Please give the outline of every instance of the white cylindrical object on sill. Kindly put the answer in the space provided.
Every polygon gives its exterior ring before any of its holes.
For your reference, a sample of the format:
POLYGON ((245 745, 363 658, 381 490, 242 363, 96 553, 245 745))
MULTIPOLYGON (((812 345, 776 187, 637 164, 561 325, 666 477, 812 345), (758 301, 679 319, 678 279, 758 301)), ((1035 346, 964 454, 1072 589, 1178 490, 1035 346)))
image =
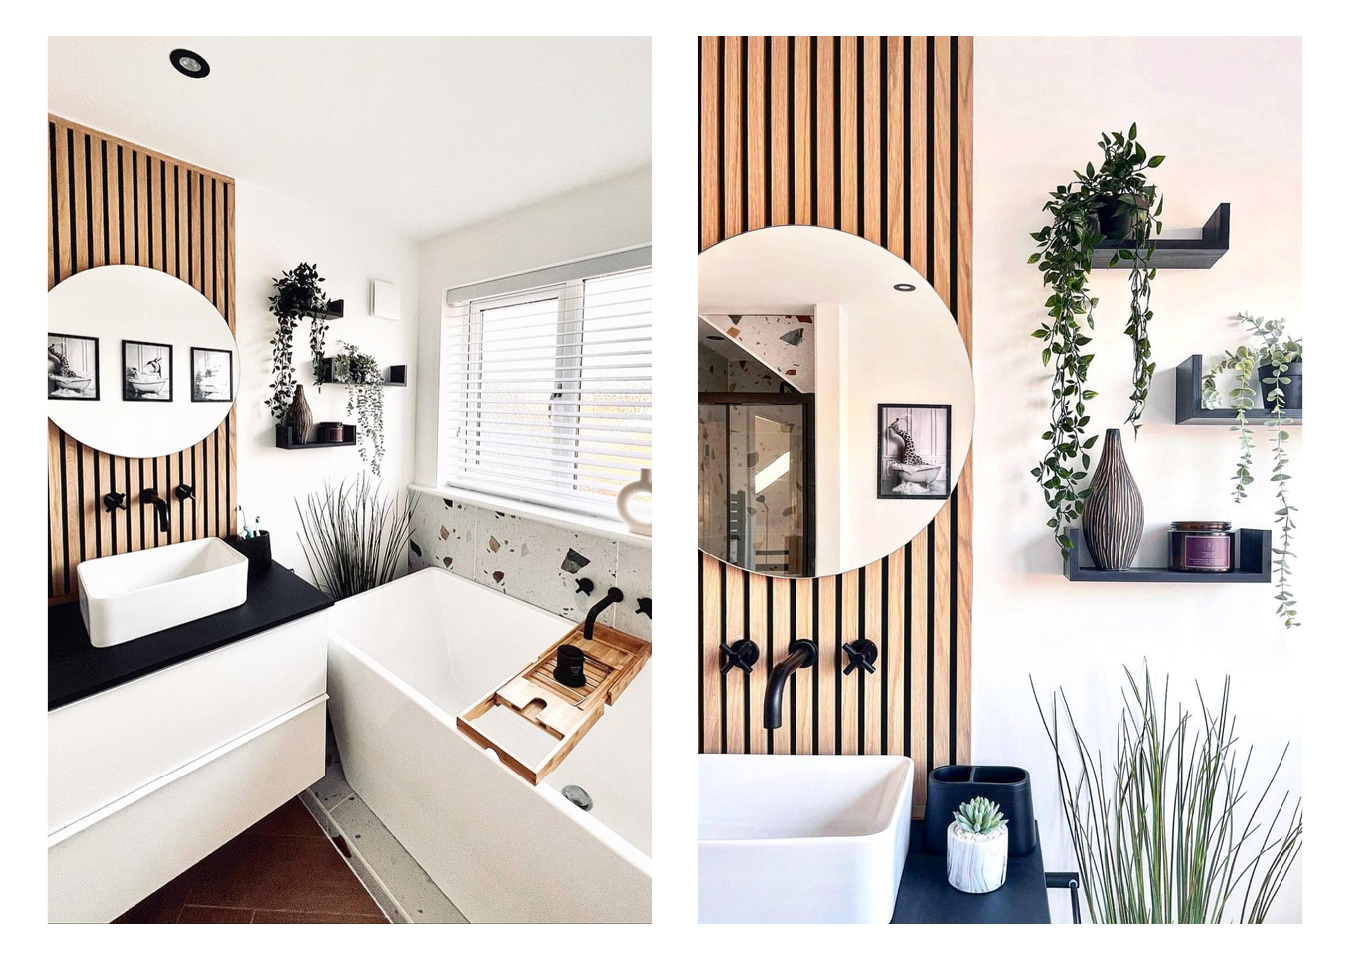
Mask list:
POLYGON ((949 884, 965 893, 987 893, 999 889, 1006 880, 1008 849, 1008 833, 1006 824, 1001 825, 994 833, 987 835, 972 834, 962 830, 954 820, 947 830, 947 871, 949 884))
POLYGON ((651 523, 642 521, 633 515, 628 506, 629 501, 639 493, 652 493, 652 469, 643 467, 640 471, 640 478, 626 485, 619 491, 617 499, 617 508, 621 517, 631 532, 643 535, 651 535, 652 529, 651 523))

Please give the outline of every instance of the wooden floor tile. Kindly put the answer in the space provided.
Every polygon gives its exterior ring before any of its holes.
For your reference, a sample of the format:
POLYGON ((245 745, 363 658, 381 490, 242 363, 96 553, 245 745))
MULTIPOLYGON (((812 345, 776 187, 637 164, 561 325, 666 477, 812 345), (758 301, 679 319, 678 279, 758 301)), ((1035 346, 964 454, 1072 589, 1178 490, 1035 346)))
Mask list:
POLYGON ((274 909, 310 912, 381 915, 378 907, 327 839, 242 833, 200 864, 186 902, 191 904, 256 909, 274 909))
POLYGON ((247 909, 239 909, 188 905, 184 907, 177 920, 177 924, 213 924, 217 923, 234 924, 247 924, 253 922, 254 911, 247 909))
POLYGON ((384 923, 389 922, 382 916, 333 914, 329 913, 258 910, 253 912, 253 924, 270 923, 305 923, 344 924, 357 923, 361 924, 384 923))
POLYGON ((244 833, 286 836, 325 837, 324 831, 298 798, 293 798, 247 829, 244 833))

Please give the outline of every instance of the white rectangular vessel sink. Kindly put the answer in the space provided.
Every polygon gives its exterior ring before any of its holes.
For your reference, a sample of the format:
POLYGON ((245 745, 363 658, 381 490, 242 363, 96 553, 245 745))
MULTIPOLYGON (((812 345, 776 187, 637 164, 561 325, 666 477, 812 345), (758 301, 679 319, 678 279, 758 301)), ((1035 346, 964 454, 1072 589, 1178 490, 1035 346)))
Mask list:
POLYGON ((112 646, 238 606, 247 601, 247 559, 218 538, 207 538, 82 562, 77 568, 81 613, 93 646, 112 646))
POLYGON ((890 922, 908 849, 914 773, 909 758, 886 756, 808 756, 704 755, 699 757, 699 922, 803 923, 890 922))

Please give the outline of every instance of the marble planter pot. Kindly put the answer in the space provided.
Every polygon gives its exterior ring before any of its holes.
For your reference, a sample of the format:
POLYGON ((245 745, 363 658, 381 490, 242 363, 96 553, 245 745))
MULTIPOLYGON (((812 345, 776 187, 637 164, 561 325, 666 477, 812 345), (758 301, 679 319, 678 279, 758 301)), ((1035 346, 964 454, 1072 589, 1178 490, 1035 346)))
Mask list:
POLYGON ((988 893, 999 889, 1006 880, 1008 852, 1008 833, 1006 824, 1000 826, 992 835, 967 834, 954 820, 948 828, 947 845, 947 871, 949 884, 964 893, 988 893))

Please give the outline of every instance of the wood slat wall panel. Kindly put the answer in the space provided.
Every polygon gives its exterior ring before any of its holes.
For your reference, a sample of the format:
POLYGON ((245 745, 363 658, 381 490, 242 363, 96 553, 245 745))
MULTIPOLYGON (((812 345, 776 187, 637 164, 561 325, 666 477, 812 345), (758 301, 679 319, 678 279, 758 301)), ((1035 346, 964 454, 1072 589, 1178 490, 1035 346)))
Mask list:
MULTIPOLYGON (((211 198, 231 196, 234 180, 50 115, 48 131, 50 212, 48 225, 49 287, 80 271, 108 264, 134 264, 162 270, 187 281, 215 304, 233 331, 233 200, 217 209, 211 198)), ((76 569, 80 561, 203 536, 233 533, 233 514, 223 508, 210 526, 205 521, 205 490, 219 488, 227 499, 234 486, 235 411, 214 434, 191 449, 154 459, 126 459, 99 452, 69 437, 49 421, 49 603, 73 600, 77 594, 76 569), (152 513, 140 504, 139 491, 152 485, 171 505, 169 534, 157 532, 152 513), (130 509, 111 515, 102 508, 102 495, 113 490, 131 492, 130 509), (178 482, 191 483, 198 492, 197 502, 180 506, 171 493, 178 482), (217 448, 229 455, 219 460, 212 455, 217 448)), ((121 339, 104 338, 99 350, 121 355, 121 339)), ((190 362, 190 356, 174 356, 175 370, 190 362)), ((105 397, 121 384, 104 383, 105 397)))
MULTIPOLYGON (((951 308, 968 350, 971 342, 971 110, 973 45, 968 37, 702 37, 700 41, 700 249, 762 224, 802 223, 847 230, 887 247, 923 273, 951 308)), ((922 811, 927 772, 935 764, 969 761, 970 723, 971 484, 969 458, 947 505, 913 541, 860 571, 812 580, 776 580, 745 574, 710 557, 700 556, 700 749, 705 752, 904 753, 916 761, 916 809, 922 811), (820 647, 819 664, 796 675, 785 695, 783 729, 771 735, 762 730, 762 702, 768 675, 793 638, 812 638, 820 647), (721 678, 717 644, 747 636, 761 645, 761 659, 750 677, 721 678), (842 677, 841 645, 866 635, 880 649, 877 674, 842 677)))

